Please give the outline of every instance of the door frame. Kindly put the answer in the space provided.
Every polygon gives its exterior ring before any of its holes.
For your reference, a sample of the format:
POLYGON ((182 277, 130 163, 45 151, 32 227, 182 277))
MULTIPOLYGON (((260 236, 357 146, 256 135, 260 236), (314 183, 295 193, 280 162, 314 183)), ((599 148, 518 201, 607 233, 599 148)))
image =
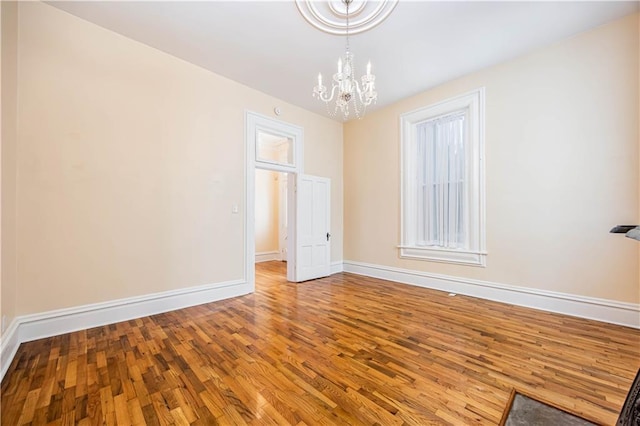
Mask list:
MULTIPOLYGON (((304 133, 302 127, 247 110, 245 114, 245 190, 246 198, 245 203, 246 209, 244 217, 244 232, 245 236, 244 247, 245 258, 244 263, 246 281, 253 293, 255 289, 255 167, 287 173, 290 178, 304 172, 303 156, 304 142, 304 133), (293 141, 293 165, 282 165, 258 161, 256 155, 257 135, 261 131, 289 138, 293 141)), ((288 244, 287 278, 291 279, 295 273, 295 263, 296 255, 295 244, 288 244)), ((295 217, 289 216, 288 243, 295 241, 295 217)), ((288 200, 289 211, 296 203, 294 190, 292 190, 291 179, 289 183, 288 200)))
POLYGON ((278 252, 279 250, 277 260, 284 261, 288 261, 287 251, 288 253, 288 241, 289 215, 288 208, 289 210, 288 174, 280 173, 278 183, 278 252))

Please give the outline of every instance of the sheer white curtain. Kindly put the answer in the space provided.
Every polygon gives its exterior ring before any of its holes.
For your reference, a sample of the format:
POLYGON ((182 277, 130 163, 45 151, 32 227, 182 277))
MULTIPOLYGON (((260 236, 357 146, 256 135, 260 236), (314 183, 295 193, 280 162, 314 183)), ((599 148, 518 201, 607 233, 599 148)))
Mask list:
POLYGON ((416 242, 418 246, 435 246, 454 249, 465 248, 467 239, 466 211, 467 207, 464 141, 465 123, 465 111, 458 111, 417 124, 417 216, 417 235, 416 242))

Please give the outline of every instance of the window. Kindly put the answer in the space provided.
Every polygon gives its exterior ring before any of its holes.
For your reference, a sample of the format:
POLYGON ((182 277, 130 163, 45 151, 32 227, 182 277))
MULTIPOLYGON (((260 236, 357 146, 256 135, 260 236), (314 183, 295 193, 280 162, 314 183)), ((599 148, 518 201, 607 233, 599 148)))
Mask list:
POLYGON ((258 131, 257 134, 256 157, 256 162, 263 163, 267 163, 284 166, 295 166, 293 157, 294 151, 294 143, 292 138, 278 135, 274 135, 268 132, 258 131))
POLYGON ((484 137, 484 88, 405 114, 401 115, 402 175, 402 225, 400 249, 400 257, 482 266, 486 264, 485 242, 483 141, 484 137))
POLYGON ((303 153, 303 129, 271 118, 247 111, 245 121, 245 137, 249 144, 247 154, 251 156, 251 168, 255 167, 263 169, 279 171, 287 173, 291 172, 297 173, 302 171, 303 153))

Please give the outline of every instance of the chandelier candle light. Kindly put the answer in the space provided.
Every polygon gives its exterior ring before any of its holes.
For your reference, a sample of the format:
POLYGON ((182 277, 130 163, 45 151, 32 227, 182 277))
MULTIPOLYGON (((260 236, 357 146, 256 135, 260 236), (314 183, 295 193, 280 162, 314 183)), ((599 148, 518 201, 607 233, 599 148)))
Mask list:
POLYGON ((350 51, 349 44, 349 6, 354 0, 342 0, 346 7, 346 50, 344 56, 339 58, 337 72, 333 76, 331 92, 322 83, 322 75, 318 73, 318 84, 313 90, 313 96, 327 104, 327 109, 330 115, 335 116, 339 109, 346 121, 349 117, 351 104, 354 113, 357 118, 362 118, 366 111, 366 107, 376 102, 377 94, 375 90, 375 77, 371 72, 371 62, 367 64, 366 74, 361 77, 361 86, 355 76, 355 69, 353 63, 353 55, 350 51), (332 112, 328 104, 335 99, 335 107, 332 112))

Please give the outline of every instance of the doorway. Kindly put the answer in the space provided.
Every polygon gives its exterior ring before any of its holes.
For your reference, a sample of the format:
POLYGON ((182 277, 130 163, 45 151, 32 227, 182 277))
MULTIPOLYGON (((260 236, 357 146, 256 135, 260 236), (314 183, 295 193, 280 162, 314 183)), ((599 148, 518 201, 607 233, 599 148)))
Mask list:
POLYGON ((303 128, 252 112, 248 111, 245 113, 246 193, 245 238, 245 279, 255 292, 256 230, 255 216, 256 202, 256 170, 265 170, 278 172, 287 177, 287 234, 285 251, 287 260, 287 280, 295 282, 295 250, 292 250, 292 242, 295 235, 295 224, 290 213, 293 205, 294 194, 289 181, 294 179, 297 173, 303 173, 303 128))
POLYGON ((245 277, 252 291, 255 291, 256 231, 256 170, 268 170, 286 174, 286 242, 284 250, 287 262, 287 281, 298 282, 330 275, 330 180, 326 178, 303 175, 303 128, 247 111, 245 117, 246 175, 245 254, 245 277))
POLYGON ((255 175, 255 235, 256 263, 271 261, 287 261, 288 223, 288 173, 256 168, 255 175))

